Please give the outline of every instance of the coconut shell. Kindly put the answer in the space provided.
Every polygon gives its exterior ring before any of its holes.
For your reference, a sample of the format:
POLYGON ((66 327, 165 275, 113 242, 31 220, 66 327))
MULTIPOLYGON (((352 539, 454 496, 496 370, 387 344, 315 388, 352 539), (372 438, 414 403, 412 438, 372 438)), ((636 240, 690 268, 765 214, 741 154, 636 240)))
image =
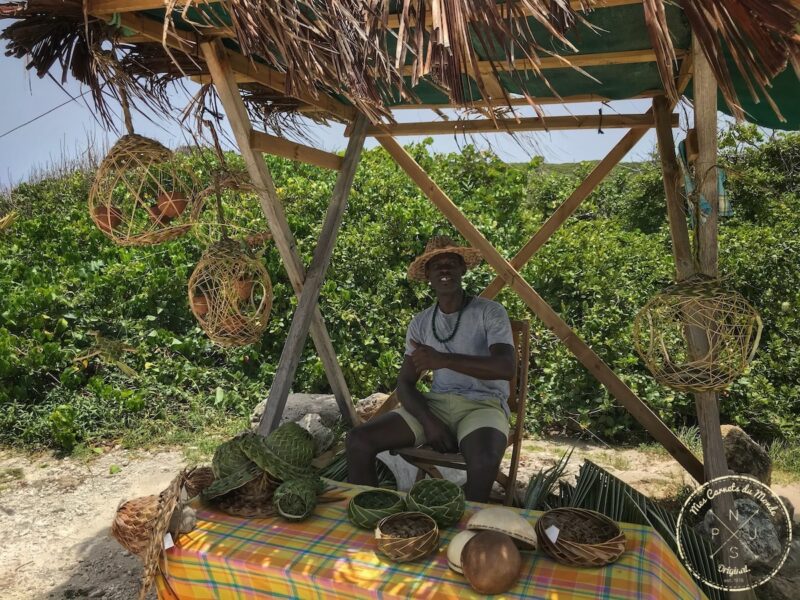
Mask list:
POLYGON ((519 551, 510 536, 496 531, 481 531, 466 543, 461 555, 461 562, 463 573, 475 591, 484 594, 498 594, 510 590, 516 583, 519 577, 522 561, 519 551))
POLYGON ((107 233, 110 233, 120 225, 122 218, 121 212, 115 206, 109 206, 101 205, 95 207, 93 213, 94 221, 101 230, 107 233))
POLYGON ((185 194, 176 191, 174 192, 162 192, 158 197, 157 202, 159 213, 162 217, 166 217, 168 219, 172 219, 180 216, 185 210, 189 202, 185 194))
POLYGON ((534 528, 529 522, 518 513, 506 507, 494 506, 477 511, 469 520, 467 524, 467 530, 486 530, 495 531, 509 535, 521 550, 535 550, 537 546, 537 540, 534 528))
POLYGON ((453 538, 448 546, 447 551, 448 566, 452 570, 458 573, 463 574, 461 555, 467 542, 471 540, 478 533, 475 531, 465 530, 460 532, 453 538))

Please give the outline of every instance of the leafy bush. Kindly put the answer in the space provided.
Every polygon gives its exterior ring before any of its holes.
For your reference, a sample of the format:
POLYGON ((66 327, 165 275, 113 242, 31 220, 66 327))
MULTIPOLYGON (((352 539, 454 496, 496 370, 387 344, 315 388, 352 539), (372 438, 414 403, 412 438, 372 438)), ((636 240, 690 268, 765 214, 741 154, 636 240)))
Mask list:
MULTIPOLYGON (((140 441, 169 430, 198 431, 229 419, 241 419, 268 393, 296 302, 276 250, 270 245, 264 257, 276 295, 264 339, 252 346, 225 350, 212 344, 197 326, 187 306, 186 282, 202 251, 202 243, 191 236, 154 248, 121 248, 108 241, 87 217, 86 199, 90 175, 77 174, 19 186, 9 200, 22 216, 0 239, 0 443, 70 447, 77 443, 126 437, 140 441)), ((618 169, 540 251, 523 272, 536 289, 594 349, 667 423, 675 427, 695 424, 693 398, 655 384, 630 345, 632 317, 651 295, 672 281, 673 271, 658 168, 652 161, 618 169)), ((365 151, 319 302, 353 397, 393 388, 401 360, 406 324, 432 300, 427 288, 407 282, 406 267, 432 233, 451 232, 450 226, 383 150, 365 151)), ((722 225, 720 261, 729 285, 745 294, 762 313, 765 325, 762 347, 752 368, 722 398, 723 419, 739 423, 760 438, 800 435, 798 412, 800 393, 798 247, 797 182, 785 173, 785 160, 800 148, 797 137, 785 136, 740 150, 722 147, 741 174, 755 170, 781 201, 765 212, 756 210, 752 189, 734 178, 731 189, 740 215, 722 225)), ((461 153, 433 155, 424 142, 409 149, 451 198, 504 255, 512 256, 574 188, 592 165, 584 164, 567 173, 547 168, 538 158, 521 165, 507 165, 492 154, 466 146, 461 153)), ((499 296, 513 318, 531 318, 534 332, 528 428, 585 428, 607 439, 632 440, 642 435, 631 418, 511 292, 499 296)), ((335 173, 272 158, 268 162, 304 262, 309 263, 335 181, 335 173)), ((309 341, 299 364, 295 390, 329 392, 323 367, 309 341)), ((493 271, 484 265, 467 274, 466 283, 475 294, 493 279, 493 271)), ((264 223, 257 203, 235 207, 235 218, 246 224, 264 223)), ((207 178, 212 158, 185 157, 201 178, 207 178)), ((747 134, 732 131, 723 141, 747 134)))

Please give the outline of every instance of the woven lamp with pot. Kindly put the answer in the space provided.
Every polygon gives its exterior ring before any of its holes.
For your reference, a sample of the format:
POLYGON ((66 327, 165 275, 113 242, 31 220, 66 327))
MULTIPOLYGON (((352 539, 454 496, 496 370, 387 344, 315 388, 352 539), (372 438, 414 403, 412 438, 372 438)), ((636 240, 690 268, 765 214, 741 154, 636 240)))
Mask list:
POLYGON ((355 495, 348 504, 348 518, 355 526, 365 529, 374 529, 378 522, 388 516, 405 511, 405 501, 402 496, 390 490, 368 490, 355 495))
POLYGON ((212 341, 223 346, 240 346, 250 344, 259 340, 267 326, 273 298, 271 280, 262 260, 241 242, 226 238, 210 246, 204 253, 191 276, 188 285, 188 296, 191 309, 199 324, 212 341))
POLYGON ((463 490, 452 482, 442 479, 424 479, 414 484, 407 496, 407 505, 409 510, 423 513, 432 517, 441 528, 449 527, 460 520, 465 510, 465 496, 463 490))
POLYGON ((379 522, 375 530, 375 536, 378 551, 393 561, 398 562, 409 562, 430 554, 438 548, 439 536, 439 531, 436 521, 426 514, 418 512, 403 512, 386 517, 379 522))
POLYGON ((179 157, 157 141, 134 133, 126 92, 120 88, 120 95, 127 133, 118 140, 98 167, 88 200, 90 216, 99 229, 116 243, 125 246, 143 246, 161 243, 182 236, 190 230, 202 210, 202 204, 197 195, 201 187, 191 168, 182 165, 179 157))
POLYGON ((635 317, 633 331, 635 348, 650 372, 658 382, 677 390, 698 392, 724 389, 743 373, 752 359, 758 346, 762 329, 762 322, 758 313, 739 292, 722 289, 715 279, 700 274, 669 287, 652 298, 635 317))
POLYGON ((626 539, 623 532, 614 521, 595 511, 577 508, 559 508, 544 512, 535 525, 539 548, 556 561, 579 567, 598 567, 606 565, 617 560, 625 550, 626 539))

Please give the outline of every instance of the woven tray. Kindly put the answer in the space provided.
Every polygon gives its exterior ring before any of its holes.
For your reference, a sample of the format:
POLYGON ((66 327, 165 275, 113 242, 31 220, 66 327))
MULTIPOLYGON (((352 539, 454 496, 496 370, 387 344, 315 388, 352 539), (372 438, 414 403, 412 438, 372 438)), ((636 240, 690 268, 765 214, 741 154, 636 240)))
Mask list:
POLYGON ((598 512, 576 508, 558 508, 546 512, 540 517, 535 526, 539 548, 556 561, 574 566, 587 567, 598 567, 606 565, 618 559, 625 550, 625 537, 617 523, 598 512), (554 543, 546 533, 547 529, 554 525, 560 530, 554 543))
POLYGON ((375 535, 378 551, 395 562, 409 562, 425 556, 437 549, 439 540, 439 531, 436 522, 428 515, 418 512, 404 512, 386 517, 379 522, 375 530, 375 535), (403 525, 410 526, 416 525, 421 529, 425 532, 408 537, 403 537, 397 533, 393 532, 394 527, 403 525))

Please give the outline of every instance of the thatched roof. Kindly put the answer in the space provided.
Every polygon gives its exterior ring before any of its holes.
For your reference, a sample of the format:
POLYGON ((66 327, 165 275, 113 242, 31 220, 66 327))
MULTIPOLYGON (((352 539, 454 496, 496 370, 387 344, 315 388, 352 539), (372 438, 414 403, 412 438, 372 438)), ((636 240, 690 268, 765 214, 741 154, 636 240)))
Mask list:
MULTIPOLYGON (((133 98, 161 105, 167 102, 163 83, 184 75, 202 78, 206 70, 196 46, 200 40, 221 36, 252 104, 263 102, 269 111, 318 112, 347 122, 359 110, 375 122, 392 120, 392 108, 418 103, 428 106, 480 107, 493 116, 496 108, 528 104, 538 109, 540 103, 591 95, 599 99, 621 99, 663 93, 675 99, 693 33, 710 62, 728 113, 773 126, 788 117, 788 127, 800 128, 800 110, 796 101, 800 68, 800 4, 794 0, 519 0, 498 3, 493 0, 329 0, 309 2, 290 0, 143 0, 134 3, 111 0, 31 0, 20 9, 19 2, 0 6, 0 17, 16 20, 1 35, 8 40, 7 54, 28 58, 40 74, 57 67, 98 91, 114 79, 133 98), (783 103, 787 88, 791 103, 783 103)), ((94 97, 102 111, 103 93, 95 90, 94 97)))

